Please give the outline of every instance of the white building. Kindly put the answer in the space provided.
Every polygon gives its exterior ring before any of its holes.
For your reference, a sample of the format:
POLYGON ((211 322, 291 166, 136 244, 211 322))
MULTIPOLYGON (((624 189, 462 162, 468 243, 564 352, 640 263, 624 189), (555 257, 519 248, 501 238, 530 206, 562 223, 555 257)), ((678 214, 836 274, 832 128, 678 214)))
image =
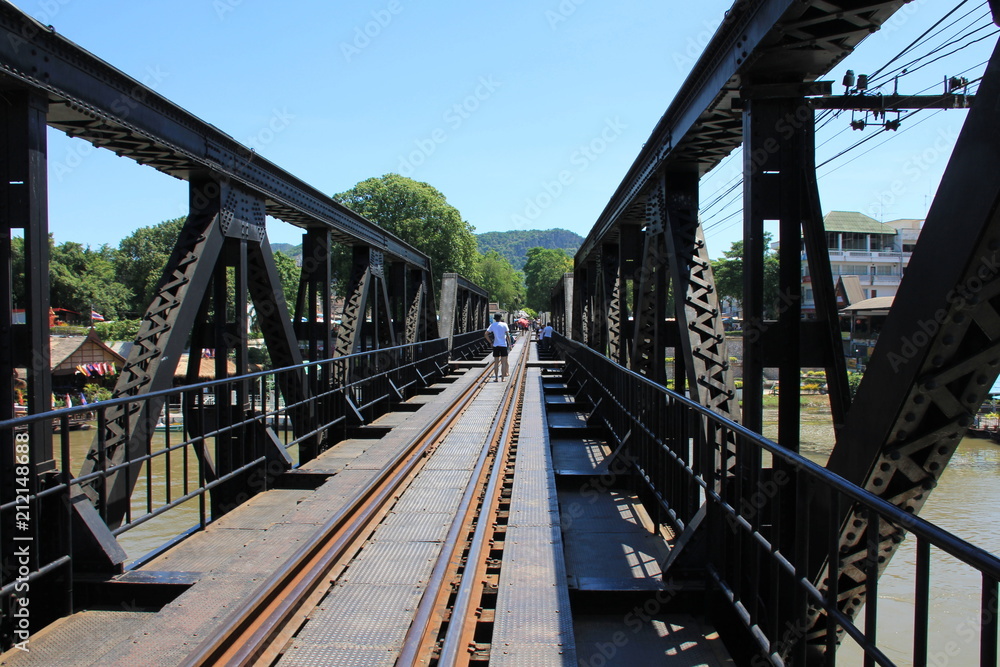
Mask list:
MULTIPOLYGON (((901 279, 904 274, 922 225, 923 219, 902 219, 881 223, 859 212, 830 211, 823 219, 834 283, 842 276, 857 276, 865 299, 879 297, 895 296, 901 279)), ((804 251, 802 257, 802 278, 803 313, 815 312, 812 284, 804 251)))

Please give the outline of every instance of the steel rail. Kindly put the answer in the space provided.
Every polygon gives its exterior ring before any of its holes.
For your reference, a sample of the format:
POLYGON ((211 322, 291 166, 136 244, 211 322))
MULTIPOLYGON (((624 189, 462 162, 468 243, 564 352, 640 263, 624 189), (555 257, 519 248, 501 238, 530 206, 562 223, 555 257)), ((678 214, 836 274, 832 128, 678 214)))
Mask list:
MULTIPOLYGON (((522 403, 526 378, 528 352, 525 348, 506 388, 487 441, 496 445, 492 466, 486 466, 491 446, 483 449, 438 558, 405 639, 402 650, 395 663, 396 667, 430 664, 429 658, 436 640, 431 634, 439 628, 433 621, 443 621, 451 591, 449 574, 457 578, 466 541, 460 538, 469 528, 475 526, 456 598, 453 604, 444 644, 460 644, 453 636, 467 634, 464 629, 469 626, 469 609, 475 583, 481 580, 480 573, 485 536, 497 503, 497 487, 507 460, 513 428, 519 411, 515 408, 522 403), (485 487, 480 508, 474 506, 475 492, 485 487)), ((448 664, 442 655, 438 662, 439 667, 448 664)))
MULTIPOLYGON (((500 487, 503 483, 503 471, 508 461, 514 423, 519 420, 520 416, 515 419, 512 411, 510 420, 505 425, 501 440, 504 450, 497 453, 475 531, 469 547, 462 579, 452 607, 451 620, 440 651, 437 667, 449 667, 458 663, 464 647, 468 648, 474 637, 476 622, 469 616, 477 583, 484 582, 487 565, 483 552, 490 547, 486 532, 493 527, 493 520, 496 516, 500 502, 500 487), (470 577, 469 568, 474 562, 475 566, 470 577), (456 619, 462 622, 456 626, 456 619), (484 516, 490 520, 483 521, 484 516)), ((523 395, 527 372, 527 360, 518 379, 519 405, 523 404, 523 395)))
POLYGON ((409 445, 392 461, 381 469, 372 484, 358 492, 349 503, 326 522, 317 533, 294 554, 287 565, 263 582, 244 605, 232 612, 188 657, 182 664, 189 667, 204 665, 255 665, 262 655, 280 650, 281 646, 271 647, 274 639, 289 628, 289 623, 300 616, 305 604, 327 581, 327 574, 351 551, 348 547, 366 536, 373 520, 378 517, 425 458, 432 447, 447 431, 480 391, 485 383, 488 366, 476 381, 471 384, 421 433, 412 438, 409 445))

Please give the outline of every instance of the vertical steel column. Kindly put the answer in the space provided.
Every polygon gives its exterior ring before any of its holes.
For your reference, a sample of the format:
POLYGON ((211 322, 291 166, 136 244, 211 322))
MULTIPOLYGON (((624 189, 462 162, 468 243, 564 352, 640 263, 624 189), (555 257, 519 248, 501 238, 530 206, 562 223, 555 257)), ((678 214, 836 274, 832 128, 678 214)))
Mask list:
POLYGON ((373 276, 375 280, 375 297, 370 304, 372 311, 371 321, 375 329, 372 336, 373 345, 377 349, 396 346, 396 337, 392 314, 393 310, 393 300, 386 271, 385 261, 383 253, 373 249, 371 253, 372 257, 371 263, 373 276))
POLYGON ((642 249, 639 225, 633 224, 622 224, 619 231, 619 251, 618 316, 618 336, 617 347, 614 341, 608 355, 619 365, 628 367, 633 336, 633 324, 629 317, 634 314, 627 298, 629 284, 634 286, 635 274, 640 264, 639 257, 642 249))
POLYGON ((331 270, 330 261, 331 243, 329 230, 323 228, 310 228, 303 236, 303 248, 299 287, 295 304, 294 327, 299 340, 308 343, 308 361, 316 361, 333 356, 331 297, 331 270))
POLYGON ((426 297, 424 289, 423 274, 421 270, 409 268, 404 265, 399 265, 399 269, 403 276, 401 280, 405 283, 403 296, 401 317, 405 325, 403 343, 408 344, 427 339, 426 324, 423 320, 422 314, 424 310, 423 302, 426 297))
POLYGON ((794 451, 798 451, 801 353, 801 218, 805 208, 801 174, 805 150, 802 130, 791 125, 786 118, 794 118, 796 107, 806 103, 800 99, 758 99, 750 98, 744 112, 744 426, 759 432, 762 428, 763 369, 767 365, 777 365, 779 373, 779 422, 778 443, 794 451), (779 304, 765 304, 764 298, 764 221, 779 221, 779 304), (765 308, 769 305, 778 309, 778 321, 765 321, 765 308))
MULTIPOLYGON (((265 237, 259 244, 250 244, 248 250, 248 288, 257 316, 258 325, 261 330, 273 367, 280 368, 301 365, 302 359, 296 336, 284 297, 283 288, 275 264, 269 243, 265 237)), ((300 369, 292 373, 283 373, 277 376, 276 383, 286 405, 303 405, 310 396, 309 379, 304 371, 300 369)), ((315 430, 317 423, 316 404, 309 405, 289 410, 294 434, 297 439, 315 430)), ((303 462, 315 457, 322 447, 322 435, 317 435, 299 443, 299 461, 303 462)))
POLYGON ((658 188, 646 200, 646 226, 644 235, 641 265, 635 291, 634 341, 630 369, 659 384, 666 384, 666 316, 669 293, 669 272, 670 264, 666 248, 662 189, 658 188))
POLYGON ((586 292, 588 317, 587 322, 588 346, 604 355, 606 351, 603 347, 603 328, 605 324, 600 292, 601 286, 601 260, 599 256, 589 259, 586 273, 587 279, 586 292))
POLYGON ((593 332, 590 326, 592 320, 591 313, 592 300, 590 295, 591 275, 593 267, 593 261, 589 258, 577 267, 574 273, 574 281, 577 286, 578 292, 576 297, 579 310, 579 329, 581 337, 581 342, 589 346, 593 338, 593 332))
POLYGON ((372 281, 370 248, 366 245, 353 246, 353 263, 345 298, 345 305, 336 345, 337 356, 346 356, 364 350, 363 335, 363 327, 366 314, 366 308, 372 281))
POLYGON ((659 185, 663 192, 667 250, 672 259, 670 263, 679 346, 676 357, 684 357, 686 370, 691 379, 691 398, 725 417, 738 421, 740 412, 729 367, 728 355, 711 265, 698 216, 698 173, 667 173, 659 185))
POLYGON ((458 274, 449 272, 442 275, 440 320, 439 318, 439 336, 448 338, 448 349, 452 350, 457 316, 458 284, 458 274))
MULTIPOLYGON (((850 406, 844 431, 830 457, 827 468, 910 513, 917 514, 924 505, 1000 372, 1000 178, 996 166, 1000 150, 1000 136, 996 131, 1000 101, 1000 45, 994 51, 938 189, 904 277, 854 401, 850 406)), ((842 611, 852 617, 865 602, 870 575, 865 565, 871 550, 870 532, 878 532, 877 572, 882 572, 898 549, 906 528, 882 522, 871 526, 865 514, 852 512, 836 517, 839 527, 837 581, 842 611)), ((826 588, 826 563, 817 558, 812 580, 826 588)), ((821 643, 825 634, 825 618, 817 618, 809 640, 821 643)))
POLYGON ((601 353, 612 358, 617 356, 620 345, 621 310, 621 266, 620 249, 618 245, 609 243, 601 246, 600 282, 599 304, 596 310, 596 317, 600 320, 598 348, 601 353))
MULTIPOLYGON (((22 365, 27 371, 27 399, 29 414, 51 411, 51 377, 49 335, 49 246, 47 208, 47 100, 42 96, 19 90, 5 90, 0 108, 0 222, 2 270, 5 302, 0 311, 0 373, 4 387, 0 395, 0 419, 13 417, 14 394, 12 381, 14 368, 22 365), (11 236, 14 229, 23 230, 25 265, 23 269, 25 294, 25 324, 13 325, 12 274, 21 267, 11 267, 11 236)), ((29 432, 31 459, 37 474, 54 470, 51 427, 41 420, 31 425, 29 432)), ((3 461, 12 463, 4 470, 13 471, 13 434, 8 432, 0 446, 3 461)), ((5 477, 0 497, 7 500, 14 487, 5 477)))

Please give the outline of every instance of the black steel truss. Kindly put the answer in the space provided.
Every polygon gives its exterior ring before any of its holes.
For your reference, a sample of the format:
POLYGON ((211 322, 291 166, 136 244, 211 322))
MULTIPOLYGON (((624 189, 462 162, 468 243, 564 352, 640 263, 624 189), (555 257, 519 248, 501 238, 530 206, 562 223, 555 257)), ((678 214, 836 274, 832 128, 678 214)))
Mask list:
POLYGON ((449 350, 452 346, 451 342, 456 335, 485 330, 489 324, 489 305, 488 294, 481 288, 459 274, 450 272, 443 275, 441 292, 439 336, 449 338, 449 350))
MULTIPOLYGON (((1000 46, 995 50, 944 175, 867 370, 848 414, 843 434, 831 456, 827 468, 915 515, 924 505, 1000 371, 1000 179, 994 165, 1000 152, 1000 138, 995 131, 1000 93, 1000 46)), ((872 553, 867 516, 852 510, 842 514, 838 590, 842 611, 853 616, 863 604, 871 581, 867 563, 872 562, 880 575, 903 540, 907 526, 882 524, 873 540, 878 553, 872 553)), ((823 642, 825 620, 818 618, 809 640, 823 642)), ((820 567, 814 581, 829 585, 827 564, 820 567)))
POLYGON ((414 266, 430 271, 428 257, 284 170, 167 99, 7 3, 0 3, 0 84, 34 90, 49 101, 48 125, 187 181, 206 173, 216 180, 252 194, 262 201, 267 214, 303 228, 326 227, 335 241, 347 244, 361 243, 414 266))

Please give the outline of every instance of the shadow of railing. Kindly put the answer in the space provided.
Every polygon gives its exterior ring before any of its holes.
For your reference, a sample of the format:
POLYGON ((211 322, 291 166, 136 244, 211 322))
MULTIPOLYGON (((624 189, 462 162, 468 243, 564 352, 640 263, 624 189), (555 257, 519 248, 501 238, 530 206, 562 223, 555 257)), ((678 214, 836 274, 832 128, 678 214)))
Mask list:
MULTIPOLYGON (((908 664, 928 664, 928 655, 950 655, 948 647, 929 647, 931 568, 953 558, 975 570, 982 586, 965 594, 978 598, 981 613, 975 624, 979 655, 978 664, 963 656, 963 664, 997 665, 999 561, 995 556, 882 499, 801 456, 617 364, 584 345, 556 334, 556 352, 566 361, 566 376, 579 395, 597 406, 589 422, 604 427, 618 452, 619 469, 628 470, 654 520, 675 530, 683 547, 666 562, 664 577, 699 577, 741 631, 743 644, 754 647, 745 658, 755 664, 811 664, 823 652, 830 658, 844 643, 854 643, 867 664, 895 665, 882 649, 877 629, 881 617, 877 578, 887 562, 879 550, 880 534, 901 542, 908 533, 916 540, 915 564, 899 563, 913 584, 912 642, 908 664), (862 552, 841 552, 838 545, 844 516, 849 516, 862 552), (840 584, 845 572, 865 567, 868 583, 864 591, 841 591, 840 584)), ((892 618, 897 627, 906 620, 892 618)))

